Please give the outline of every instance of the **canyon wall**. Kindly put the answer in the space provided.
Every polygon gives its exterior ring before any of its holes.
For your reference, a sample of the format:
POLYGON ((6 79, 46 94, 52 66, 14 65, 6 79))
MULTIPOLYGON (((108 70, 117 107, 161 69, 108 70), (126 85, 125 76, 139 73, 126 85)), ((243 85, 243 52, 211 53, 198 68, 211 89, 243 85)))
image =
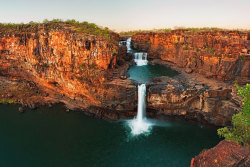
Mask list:
MULTIPOLYGON (((0 32, 0 74, 4 76, 12 76, 21 77, 40 85, 41 89, 46 88, 57 93, 63 97, 67 97, 71 102, 72 108, 77 107, 89 110, 94 107, 97 112, 96 108, 100 107, 106 111, 113 110, 133 110, 134 106, 129 105, 134 103, 135 98, 128 96, 125 92, 132 91, 131 96, 134 96, 135 88, 129 81, 114 81, 115 73, 119 78, 120 73, 114 68, 117 66, 116 59, 121 59, 118 55, 118 46, 119 36, 111 32, 108 39, 98 35, 91 35, 77 31, 71 25, 62 24, 56 28, 48 29, 48 25, 40 24, 24 30, 20 26, 18 30, 7 32, 0 32), (126 82, 126 84, 122 84, 119 82, 126 82)), ((97 111, 103 113, 105 111, 97 111)))
MULTIPOLYGON (((117 119, 124 117, 132 117, 136 115, 137 97, 137 84, 127 78, 126 72, 131 64, 132 55, 126 53, 126 46, 118 46, 119 35, 110 32, 108 38, 100 35, 92 35, 77 31, 73 25, 63 24, 54 28, 48 28, 49 24, 40 24, 23 29, 21 25, 13 31, 0 31, 0 76, 7 78, 15 77, 31 81, 28 85, 37 85, 39 89, 45 92, 45 98, 35 102, 44 101, 47 99, 65 103, 69 108, 73 109, 77 108, 102 118, 117 119)), ((208 39, 209 33, 201 34, 197 33, 193 34, 181 31, 172 31, 174 32, 163 34, 148 33, 133 35, 133 45, 136 49, 148 51, 150 59, 160 59, 161 62, 171 62, 176 66, 187 69, 188 74, 182 72, 177 77, 171 78, 155 78, 147 87, 147 112, 148 116, 156 117, 161 115, 173 117, 174 116, 182 117, 221 126, 227 125, 231 123, 231 116, 235 113, 239 112, 241 106, 238 100, 234 99, 232 86, 223 83, 219 85, 217 83, 211 84, 202 81, 197 81, 198 76, 194 75, 191 79, 191 75, 198 73, 206 76, 225 81, 229 81, 235 78, 241 78, 238 82, 243 83, 249 80, 249 62, 245 46, 247 45, 247 37, 246 33, 242 33, 240 38, 229 37, 225 37, 229 32, 216 36, 218 48, 212 53, 206 49, 215 45, 214 37, 208 39), (235 44, 228 44, 227 42, 235 39, 235 44), (228 55, 216 56, 220 52, 228 55), (207 73, 208 67, 211 71, 207 73), (223 71, 227 74, 222 75, 223 71)), ((16 91, 0 93, 0 96, 8 97, 12 95, 15 96, 16 91)), ((27 103, 29 98, 22 97, 22 103, 27 103)))
POLYGON ((210 124, 221 126, 230 125, 233 114, 238 113, 241 109, 241 102, 232 83, 236 80, 241 86, 250 82, 250 34, 246 32, 234 31, 205 31, 195 32, 188 30, 175 30, 165 33, 139 33, 132 36, 132 47, 136 50, 148 52, 148 58, 150 63, 155 64, 163 64, 172 66, 180 71, 180 75, 173 78, 157 78, 148 86, 147 105, 148 109, 153 111, 156 116, 184 117, 186 119, 194 119, 200 122, 206 122, 210 124))
POLYGON ((208 31, 194 32, 186 30, 174 30, 167 33, 139 33, 132 36, 132 45, 134 49, 148 52, 148 57, 152 59, 159 58, 159 59, 173 63, 179 67, 186 69, 186 72, 191 73, 193 72, 201 74, 208 78, 212 78, 224 81, 232 81, 237 80, 241 84, 245 84, 250 82, 250 34, 246 32, 234 31, 208 31))
POLYGON ((182 74, 174 78, 165 77, 155 78, 152 83, 148 85, 147 101, 147 105, 148 111, 152 111, 154 113, 154 117, 172 117, 183 118, 186 120, 193 120, 204 123, 211 124, 219 126, 231 125, 232 115, 237 113, 240 111, 241 105, 240 101, 234 97, 236 93, 234 88, 232 91, 232 87, 224 85, 223 83, 212 87, 207 83, 203 81, 198 81, 188 77, 182 74))

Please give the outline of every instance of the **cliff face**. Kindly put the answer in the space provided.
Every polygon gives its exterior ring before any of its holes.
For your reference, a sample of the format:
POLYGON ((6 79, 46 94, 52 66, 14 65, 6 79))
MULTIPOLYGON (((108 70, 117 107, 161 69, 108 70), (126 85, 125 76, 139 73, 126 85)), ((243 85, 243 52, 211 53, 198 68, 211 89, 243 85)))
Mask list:
POLYGON ((232 95, 236 92, 232 92, 232 88, 227 86, 223 83, 217 84, 214 86, 210 84, 203 81, 199 81, 185 75, 181 74, 175 78, 161 77, 153 80, 154 83, 148 84, 147 103, 148 110, 155 110, 155 117, 160 116, 180 117, 189 120, 195 120, 199 122, 207 123, 219 126, 223 126, 231 124, 232 115, 240 111, 240 104, 236 102, 232 95))
MULTIPOLYGON (((119 49, 118 44, 119 36, 115 34, 111 34, 108 40, 103 37, 95 35, 87 35, 76 31, 71 27, 63 24, 60 28, 47 30, 45 25, 39 25, 35 31, 30 31, 26 32, 21 29, 21 30, 13 32, 0 32, 0 70, 2 75, 8 76, 18 76, 34 82, 43 87, 47 88, 56 92, 63 96, 67 97, 71 100, 79 102, 82 108, 87 108, 93 106, 114 109, 118 106, 115 105, 111 106, 116 100, 113 101, 114 98, 122 101, 120 98, 124 99, 125 94, 120 91, 114 92, 115 89, 123 90, 123 88, 117 88, 117 84, 119 81, 113 84, 108 82, 108 76, 113 75, 112 73, 116 64, 117 54, 119 49)), ((129 87, 134 91, 134 87, 128 83, 129 87)), ((126 106, 129 111, 130 108, 126 106)))
POLYGON ((212 78, 224 81, 231 81, 237 79, 242 85, 250 81, 250 71, 249 67, 250 57, 250 34, 245 32, 233 31, 224 31, 202 32, 193 32, 182 30, 176 30, 168 33, 141 33, 137 34, 132 37, 133 47, 138 50, 147 51, 148 53, 148 57, 152 59, 158 58, 175 64, 179 67, 186 68, 187 73, 195 72, 203 75, 209 78, 212 78))

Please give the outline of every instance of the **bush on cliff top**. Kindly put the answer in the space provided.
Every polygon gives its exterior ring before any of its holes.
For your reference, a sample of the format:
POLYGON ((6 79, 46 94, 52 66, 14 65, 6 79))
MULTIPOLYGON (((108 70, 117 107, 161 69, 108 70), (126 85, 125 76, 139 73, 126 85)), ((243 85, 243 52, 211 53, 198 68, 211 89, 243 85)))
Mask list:
POLYGON ((245 88, 243 88, 239 87, 237 84, 235 85, 238 91, 238 95, 239 94, 242 96, 243 106, 242 112, 239 113, 234 115, 232 118, 232 122, 233 126, 230 128, 226 127, 218 129, 218 135, 225 138, 227 140, 233 141, 241 145, 248 147, 250 147, 250 84, 246 84, 245 88))
POLYGON ((59 28, 63 28, 64 25, 69 25, 74 27, 77 32, 86 33, 84 34, 98 35, 103 36, 105 39, 110 40, 110 36, 112 32, 112 31, 107 28, 108 27, 103 28, 93 23, 84 22, 80 22, 75 20, 68 20, 64 21, 59 19, 54 19, 50 21, 46 19, 41 23, 32 21, 26 24, 22 23, 18 24, 10 23, 0 23, 0 32, 4 32, 21 31, 27 32, 28 31, 35 31, 37 30, 39 25, 44 25, 46 30, 50 31, 48 30, 59 28))

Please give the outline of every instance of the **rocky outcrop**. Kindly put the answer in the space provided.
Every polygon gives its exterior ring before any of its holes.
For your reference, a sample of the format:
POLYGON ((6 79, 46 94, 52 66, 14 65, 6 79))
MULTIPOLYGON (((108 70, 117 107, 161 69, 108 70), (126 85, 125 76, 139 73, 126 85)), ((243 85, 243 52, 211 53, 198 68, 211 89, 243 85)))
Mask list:
POLYGON ((191 163, 191 167, 249 167, 250 165, 250 149, 239 145, 233 142, 229 141, 223 140, 218 145, 211 149, 207 150, 203 150, 199 155, 192 159, 191 163))
POLYGON ((224 81, 234 81, 236 78, 240 84, 245 84, 250 82, 249 64, 250 60, 250 34, 245 32, 235 31, 208 31, 194 32, 186 30, 174 30, 168 33, 139 33, 132 36, 133 46, 134 49, 148 52, 148 57, 152 59, 158 58, 164 61, 167 61, 175 64, 179 67, 184 68, 189 73, 193 72, 201 74, 208 78, 212 78, 224 81))
POLYGON ((230 125, 231 121, 232 115, 239 112, 241 108, 241 103, 239 99, 235 99, 236 95, 236 91, 234 87, 221 82, 212 80, 204 78, 202 75, 194 74, 187 74, 184 72, 173 78, 167 77, 160 77, 152 79, 152 82, 148 85, 147 96, 147 105, 148 111, 151 111, 153 117, 176 117, 183 118, 186 120, 193 120, 201 122, 215 125, 220 126, 230 125))
POLYGON ((23 30, 21 26, 13 31, 4 32, 0 31, 0 72, 2 76, 9 77, 18 77, 36 83, 40 89, 50 93, 50 97, 54 96, 54 99, 65 103, 71 108, 77 108, 84 109, 88 111, 97 111, 92 108, 98 108, 98 111, 107 111, 107 116, 110 111, 127 111, 134 110, 134 105, 136 88, 129 80, 125 81, 118 78, 123 75, 129 66, 123 62, 118 66, 116 60, 123 61, 122 55, 118 56, 119 48, 118 44, 119 36, 113 33, 109 34, 108 38, 100 35, 92 35, 77 31, 76 28, 67 24, 62 23, 54 28, 49 28, 51 24, 39 24, 27 29, 23 30))

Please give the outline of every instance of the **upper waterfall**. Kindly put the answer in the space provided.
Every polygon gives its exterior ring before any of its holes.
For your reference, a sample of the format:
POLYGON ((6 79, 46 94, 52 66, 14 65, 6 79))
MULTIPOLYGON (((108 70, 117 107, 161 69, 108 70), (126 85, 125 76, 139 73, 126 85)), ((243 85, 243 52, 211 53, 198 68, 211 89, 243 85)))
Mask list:
POLYGON ((131 37, 129 37, 126 42, 127 50, 128 53, 132 51, 131 46, 131 37))

